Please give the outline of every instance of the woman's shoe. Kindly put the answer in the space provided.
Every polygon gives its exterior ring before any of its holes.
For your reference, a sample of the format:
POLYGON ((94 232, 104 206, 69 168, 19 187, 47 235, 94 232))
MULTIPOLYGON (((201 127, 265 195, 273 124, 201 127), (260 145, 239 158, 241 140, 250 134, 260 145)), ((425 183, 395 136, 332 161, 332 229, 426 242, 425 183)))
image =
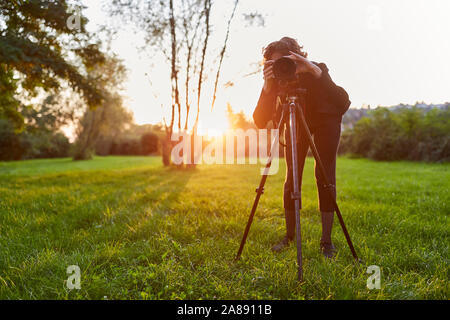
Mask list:
POLYGON ((279 252, 289 245, 289 244, 293 239, 287 237, 289 236, 285 236, 280 242, 276 244, 272 247, 272 251, 277 252, 279 252))
POLYGON ((335 258, 336 254, 336 250, 337 251, 333 244, 328 242, 322 242, 321 240, 320 244, 320 248, 323 255, 327 258, 331 259, 335 258))

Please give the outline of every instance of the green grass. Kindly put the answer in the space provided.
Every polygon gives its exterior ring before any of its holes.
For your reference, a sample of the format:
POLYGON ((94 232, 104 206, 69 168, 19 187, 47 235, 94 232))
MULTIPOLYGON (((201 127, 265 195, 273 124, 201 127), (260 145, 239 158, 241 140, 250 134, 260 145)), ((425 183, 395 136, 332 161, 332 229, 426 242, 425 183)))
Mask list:
POLYGON ((285 232, 282 204, 283 164, 278 174, 269 178, 241 260, 233 262, 260 178, 258 165, 199 166, 196 170, 177 170, 163 167, 160 158, 144 157, 98 157, 91 161, 74 162, 69 159, 40 160, 0 163, 0 299, 101 299, 106 296, 110 299, 410 299, 449 299, 449 261, 450 165, 401 162, 375 162, 363 159, 338 158, 338 200, 351 236, 363 263, 358 265, 354 263, 337 220, 334 226, 333 237, 340 254, 335 261, 326 260, 319 252, 320 220, 311 158, 307 160, 303 185, 303 209, 301 213, 305 283, 299 286, 296 280, 296 252, 295 245, 276 255, 269 249, 285 232), (66 269, 70 264, 81 267, 81 290, 69 290, 65 287, 66 269), (370 265, 381 266, 381 289, 368 290, 366 268, 370 265))

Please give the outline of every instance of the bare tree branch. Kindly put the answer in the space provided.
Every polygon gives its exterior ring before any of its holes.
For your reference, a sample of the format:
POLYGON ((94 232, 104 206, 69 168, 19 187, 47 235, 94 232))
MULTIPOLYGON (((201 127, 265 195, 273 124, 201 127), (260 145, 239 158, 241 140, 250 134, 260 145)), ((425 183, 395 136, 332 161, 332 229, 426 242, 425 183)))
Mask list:
POLYGON ((221 68, 223 60, 227 45, 228 37, 229 39, 230 26, 232 21, 235 14, 236 9, 239 2, 239 0, 236 0, 234 6, 232 13, 228 21, 227 28, 226 36, 224 41, 224 45, 221 51, 220 55, 220 59, 218 68, 215 81, 213 95, 212 103, 211 107, 211 111, 213 110, 216 98, 217 87, 221 68))
POLYGON ((193 131, 196 131, 197 129, 199 117, 200 107, 200 100, 202 84, 202 80, 205 60, 207 47, 210 34, 210 16, 211 4, 211 0, 205 0, 204 4, 205 8, 204 13, 205 11, 205 37, 204 44, 202 52, 202 58, 200 66, 198 85, 197 94, 197 113, 194 125, 193 131))

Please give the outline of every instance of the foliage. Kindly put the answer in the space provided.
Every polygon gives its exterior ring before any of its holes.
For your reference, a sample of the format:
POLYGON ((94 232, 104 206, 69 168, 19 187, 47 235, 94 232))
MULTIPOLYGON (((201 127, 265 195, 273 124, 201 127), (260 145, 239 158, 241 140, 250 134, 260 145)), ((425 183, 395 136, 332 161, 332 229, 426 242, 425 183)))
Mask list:
POLYGON ((66 106, 61 106, 60 96, 48 95, 41 104, 37 104, 33 107, 27 106, 23 106, 19 116, 26 121, 21 124, 22 130, 16 130, 12 119, 0 119, 1 136, 0 141, 0 160, 13 160, 37 158, 67 157, 69 153, 70 145, 68 138, 59 131, 61 126, 68 123, 68 120, 72 118, 72 111, 63 109, 66 106))
MULTIPOLYGON (((75 28, 71 30, 67 25, 67 21, 75 11, 75 7, 71 7, 66 0, 55 1, 31 0, 29 1, 0 1, 0 61, 2 73, 14 71, 18 76, 18 80, 21 87, 32 96, 36 94, 36 88, 43 88, 44 90, 59 89, 62 81, 67 81, 73 88, 84 96, 86 102, 93 107, 97 106, 102 100, 102 94, 96 87, 87 73, 92 64, 101 63, 104 58, 99 48, 99 44, 91 41, 91 35, 83 28, 87 20, 80 15, 80 29, 75 28), (74 57, 69 59, 69 55, 74 57)), ((11 99, 17 88, 16 86, 10 86, 7 91, 2 91, 0 95, 6 95, 6 99, 11 99)))
POLYGON ((95 82, 98 88, 101 88, 105 98, 100 106, 94 110, 87 108, 77 127, 77 139, 75 147, 74 159, 77 160, 91 159, 95 152, 95 147, 100 136, 115 136, 119 134, 133 121, 132 113, 123 106, 123 99, 117 92, 126 76, 126 71, 121 60, 114 56, 108 56, 102 64, 92 66, 91 75, 96 78, 95 82))
POLYGON ((58 158, 67 157, 69 154, 71 145, 67 137, 63 134, 59 132, 42 132, 32 133, 25 131, 21 136, 21 144, 24 151, 20 159, 48 158, 58 158))
POLYGON ((241 129, 246 130, 251 128, 253 129, 257 129, 257 128, 253 121, 248 119, 247 117, 242 110, 236 114, 233 110, 230 104, 227 104, 227 117, 229 125, 230 128, 235 129, 241 129))
POLYGON ((56 131, 65 125, 71 124, 75 116, 75 109, 79 106, 70 106, 70 100, 74 99, 73 95, 67 98, 60 94, 50 94, 43 99, 41 103, 37 103, 32 106, 22 106, 21 114, 25 120, 26 130, 32 132, 39 131, 52 132, 56 131))
POLYGON ((4 65, 0 64, 0 119, 8 119, 11 123, 16 131, 19 131, 23 129, 23 117, 19 110, 20 103, 14 96, 16 92, 17 88, 17 81, 14 77, 12 69, 4 65))
POLYGON ((16 160, 20 159, 24 151, 22 146, 20 142, 20 137, 15 131, 14 125, 11 121, 4 119, 0 119, 0 160, 16 160))
POLYGON ((368 112, 370 112, 370 106, 367 108, 351 108, 347 110, 342 118, 342 121, 343 129, 353 128, 354 124, 362 118, 367 116, 368 112))
POLYGON ((68 156, 69 141, 58 131, 62 125, 73 119, 73 110, 68 110, 64 94, 72 90, 71 98, 75 101, 78 94, 84 98, 84 103, 91 108, 100 105, 104 99, 103 93, 98 86, 102 84, 93 69, 105 62, 105 55, 100 51, 101 42, 83 28, 87 21, 81 14, 81 1, 77 0, 70 1, 31 0, 27 1, 0 1, 0 109, 1 129, 9 134, 2 137, 0 144, 4 150, 0 156, 3 159, 15 159, 41 157, 68 156), (68 27, 68 21, 75 15, 79 18, 80 24, 74 28, 68 27), (30 102, 34 99, 39 98, 47 96, 42 103, 30 102), (9 121, 9 126, 2 120, 9 121))
POLYGON ((370 112, 368 117, 364 117, 356 123, 353 129, 349 129, 343 132, 340 148, 341 153, 349 153, 377 160, 399 160, 438 161, 450 161, 450 113, 449 104, 443 108, 435 108, 428 110, 414 106, 397 108, 393 110, 381 107, 370 112))
POLYGON ((158 149, 159 140, 157 135, 151 132, 144 134, 141 138, 142 153, 146 155, 150 154, 155 153, 159 150, 158 149))
POLYGON ((450 164, 399 162, 388 163, 338 157, 337 163, 338 199, 346 224, 363 264, 355 264, 337 220, 334 225, 333 238, 339 254, 335 262, 324 259, 318 250, 321 231, 312 159, 306 161, 302 191, 303 208, 301 217, 305 284, 299 286, 297 282, 296 253, 295 244, 276 255, 269 248, 284 235, 285 227, 282 199, 285 165, 282 161, 278 175, 269 176, 240 262, 233 261, 240 242, 259 180, 261 165, 242 165, 198 166, 195 173, 189 170, 177 171, 162 166, 160 157, 97 157, 92 161, 74 162, 69 159, 38 160, 0 163, 0 299, 104 299, 195 299, 448 299, 449 249, 448 213, 450 209, 450 164), (68 265, 78 265, 81 270, 81 290, 68 290, 64 285, 68 265), (366 286, 368 265, 378 265, 381 269, 381 289, 368 290, 366 286))
POLYGON ((95 153, 98 155, 141 155, 158 154, 161 152, 160 143, 161 139, 165 136, 161 126, 157 125, 141 125, 131 124, 128 128, 114 135, 101 135, 98 140, 95 147, 95 153))
POLYGON ((44 130, 34 131, 23 131, 19 133, 16 133, 10 121, 4 119, 0 119, 0 160, 14 160, 40 158, 68 157, 70 150, 70 143, 67 137, 63 134, 59 132, 43 131, 44 130))

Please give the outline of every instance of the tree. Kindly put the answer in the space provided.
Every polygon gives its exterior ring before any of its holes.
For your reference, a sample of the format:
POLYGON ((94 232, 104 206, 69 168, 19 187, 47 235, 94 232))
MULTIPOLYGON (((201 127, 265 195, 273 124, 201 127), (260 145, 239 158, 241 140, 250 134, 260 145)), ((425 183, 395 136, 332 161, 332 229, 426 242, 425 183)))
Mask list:
POLYGON ((17 80, 14 78, 12 69, 3 64, 0 64, 0 119, 7 119, 11 122, 12 128, 16 131, 21 131, 23 128, 23 123, 24 119, 19 110, 20 103, 14 96, 16 92, 17 88, 17 80))
POLYGON ((43 99, 41 103, 37 103, 33 105, 21 106, 21 113, 24 119, 25 127, 23 131, 20 135, 20 140, 23 150, 22 159, 42 158, 65 157, 69 155, 70 143, 68 139, 60 130, 61 126, 71 123, 74 117, 74 106, 71 106, 69 99, 62 94, 50 94, 43 99))
POLYGON ((252 120, 248 120, 246 116, 242 110, 238 113, 234 113, 232 108, 230 104, 227 104, 227 116, 230 128, 235 129, 241 129, 246 130, 251 129, 255 129, 257 128, 253 122, 252 120))
POLYGON ((78 123, 77 134, 77 138, 74 159, 77 160, 90 159, 94 154, 96 143, 101 136, 116 136, 125 129, 126 125, 130 124, 132 120, 132 114, 123 107, 123 102, 121 97, 117 92, 125 78, 126 72, 121 60, 114 56, 106 58, 104 62, 93 67, 91 71, 91 76, 96 78, 95 85, 102 90, 104 99, 101 105, 94 110, 87 108, 85 113, 78 123))
MULTIPOLYGON (((95 107, 101 103, 103 96, 89 76, 89 68, 105 60, 98 43, 91 40, 92 36, 83 27, 86 22, 85 18, 80 15, 80 29, 70 29, 67 22, 75 10, 75 6, 70 6, 66 0, 53 1, 35 0, 27 1, 0 1, 0 88, 0 117, 10 119, 18 130, 22 129, 21 119, 19 113, 18 88, 22 89, 22 98, 26 98, 25 93, 32 97, 38 93, 37 87, 45 90, 60 89, 62 83, 67 81, 73 89, 81 94, 90 107, 95 107)), ((80 4, 79 0, 70 3, 80 4)))
POLYGON ((200 113, 200 101, 203 94, 202 90, 204 83, 207 79, 206 71, 218 69, 213 83, 212 106, 215 100, 218 82, 229 36, 230 27, 238 2, 235 0, 232 12, 227 22, 224 45, 215 52, 210 48, 213 32, 211 18, 213 0, 167 0, 163 1, 149 0, 114 0, 109 8, 112 16, 118 16, 126 22, 131 22, 140 30, 144 31, 146 36, 145 41, 152 55, 164 57, 168 64, 168 71, 170 75, 171 88, 170 121, 164 120, 166 138, 162 145, 163 151, 163 161, 167 166, 170 162, 171 138, 175 126, 180 130, 191 130, 196 134, 200 113), (197 105, 194 122, 189 125, 192 105, 197 105), (216 58, 220 59, 218 65, 214 62, 216 58), (180 119, 184 115, 184 122, 180 119), (185 79, 183 84, 180 79, 185 79))
POLYGON ((20 105, 21 129, 14 128, 14 124, 11 119, 6 118, 0 119, 1 133, 2 137, 0 140, 0 159, 5 160, 13 160, 37 158, 63 157, 68 156, 70 145, 68 138, 58 131, 62 125, 69 123, 73 117, 72 110, 74 109, 66 108, 66 100, 59 95, 50 94, 40 103, 36 103, 32 105, 20 105))
POLYGON ((76 97, 75 97, 65 90, 57 94, 52 93, 43 98, 41 103, 36 103, 32 105, 21 105, 21 114, 25 122, 26 130, 31 132, 36 131, 54 132, 59 130, 63 125, 67 125, 72 123, 75 117, 75 109, 81 108, 80 102, 77 103, 76 97))

